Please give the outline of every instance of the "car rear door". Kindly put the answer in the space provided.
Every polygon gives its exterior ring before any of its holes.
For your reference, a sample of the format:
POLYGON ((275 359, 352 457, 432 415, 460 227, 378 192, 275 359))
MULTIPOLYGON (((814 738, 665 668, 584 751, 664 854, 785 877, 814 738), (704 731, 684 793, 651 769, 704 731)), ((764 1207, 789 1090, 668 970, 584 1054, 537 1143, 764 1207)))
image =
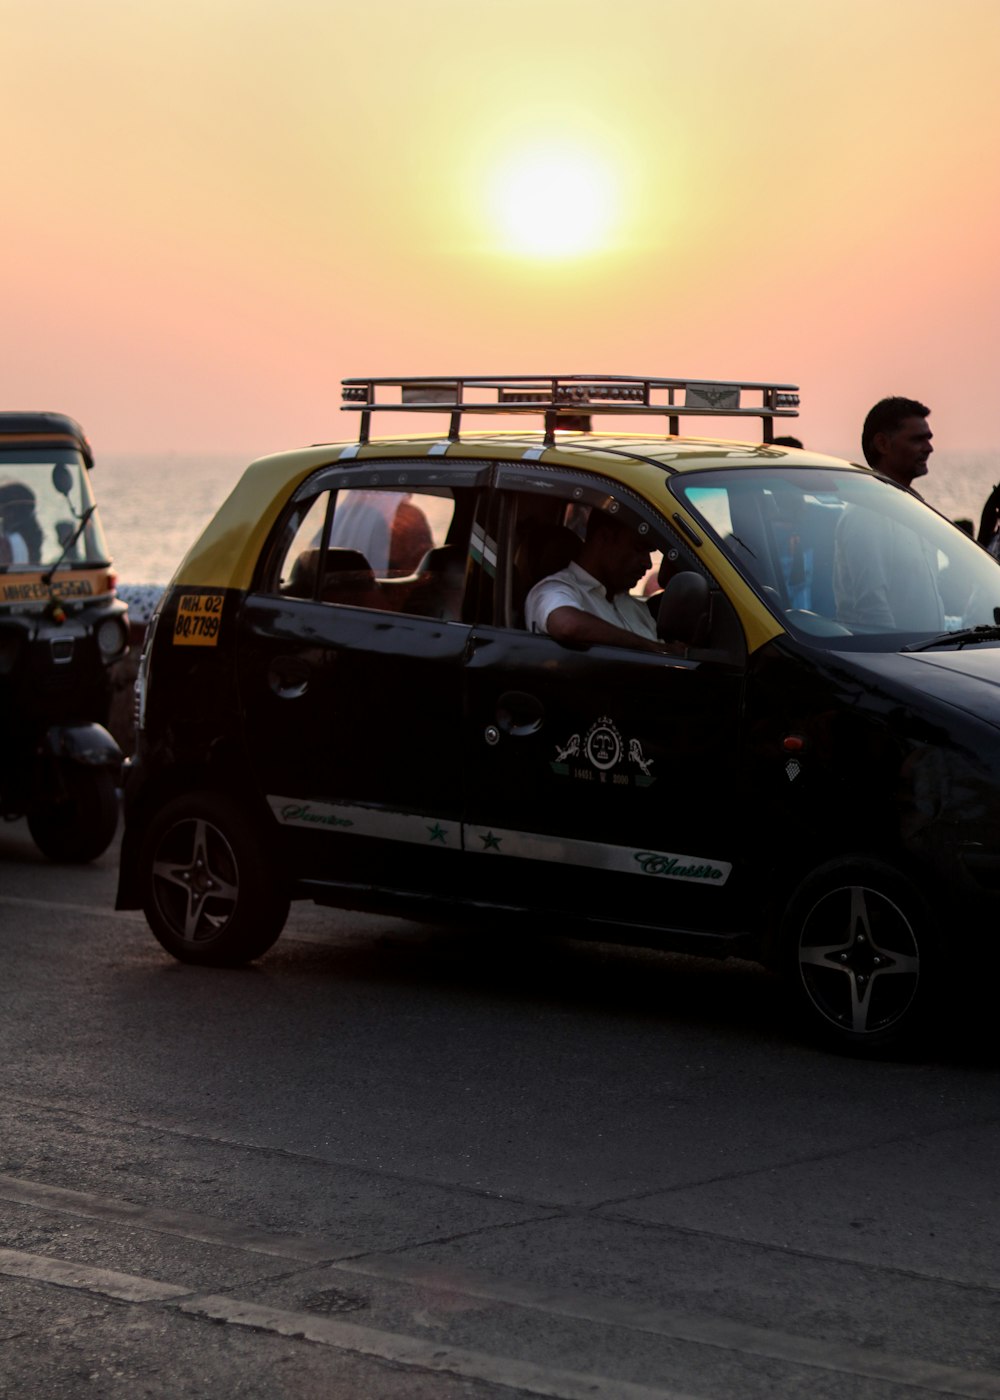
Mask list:
POLYGON ((282 830, 286 849, 300 881, 419 892, 456 888, 461 850, 463 672, 471 633, 470 610, 478 585, 480 565, 470 554, 472 527, 489 468, 415 461, 329 467, 300 487, 262 565, 257 586, 245 602, 240 623, 239 674, 246 750, 254 776, 282 830))

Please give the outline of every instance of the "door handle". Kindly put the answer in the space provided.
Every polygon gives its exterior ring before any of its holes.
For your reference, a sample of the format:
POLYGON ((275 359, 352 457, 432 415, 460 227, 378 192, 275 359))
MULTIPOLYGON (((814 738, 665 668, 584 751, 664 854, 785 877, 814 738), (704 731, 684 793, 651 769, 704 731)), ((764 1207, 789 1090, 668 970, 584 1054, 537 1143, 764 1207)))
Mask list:
POLYGON ((298 698, 306 693, 312 674, 312 667, 299 656, 277 656, 271 661, 267 674, 267 683, 272 692, 280 698, 298 698))
POLYGON ((537 732, 541 729, 544 719, 544 707, 537 697, 523 692, 509 691, 504 693, 498 698, 496 706, 496 725, 501 732, 516 737, 528 736, 537 732))

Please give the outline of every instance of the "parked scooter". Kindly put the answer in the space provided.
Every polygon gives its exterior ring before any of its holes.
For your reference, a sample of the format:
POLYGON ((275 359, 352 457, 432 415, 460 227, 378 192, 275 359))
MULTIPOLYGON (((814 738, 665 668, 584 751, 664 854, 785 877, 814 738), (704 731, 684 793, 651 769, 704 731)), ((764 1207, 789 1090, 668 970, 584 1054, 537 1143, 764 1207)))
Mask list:
POLYGON ((92 451, 78 423, 61 414, 2 412, 0 416, 0 815, 9 820, 24 816, 37 847, 52 860, 75 862, 93 860, 111 844, 117 826, 123 753, 107 729, 111 695, 109 668, 129 650, 126 606, 116 598, 116 583, 91 489, 92 451))

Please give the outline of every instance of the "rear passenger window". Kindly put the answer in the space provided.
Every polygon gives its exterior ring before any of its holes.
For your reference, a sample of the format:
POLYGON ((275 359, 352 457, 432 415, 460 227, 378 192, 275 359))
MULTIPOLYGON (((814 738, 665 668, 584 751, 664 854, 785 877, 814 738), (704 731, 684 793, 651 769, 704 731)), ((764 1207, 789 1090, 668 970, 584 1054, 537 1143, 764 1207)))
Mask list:
POLYGON ((379 579, 398 579, 415 574, 428 551, 443 546, 454 511, 452 499, 390 490, 360 489, 341 491, 337 497, 330 535, 330 548, 350 548, 361 554, 379 579))
POLYGON ((390 489, 364 488, 321 493, 309 504, 299 522, 290 521, 291 538, 282 551, 277 571, 277 589, 287 596, 316 599, 323 602, 453 620, 461 619, 467 556, 466 545, 453 539, 456 503, 451 491, 409 492, 390 489))
POLYGON ((299 598, 315 598, 318 582, 318 561, 326 516, 331 497, 329 492, 323 492, 307 507, 299 519, 290 522, 292 537, 289 544, 282 551, 277 580, 278 591, 287 596, 299 598))

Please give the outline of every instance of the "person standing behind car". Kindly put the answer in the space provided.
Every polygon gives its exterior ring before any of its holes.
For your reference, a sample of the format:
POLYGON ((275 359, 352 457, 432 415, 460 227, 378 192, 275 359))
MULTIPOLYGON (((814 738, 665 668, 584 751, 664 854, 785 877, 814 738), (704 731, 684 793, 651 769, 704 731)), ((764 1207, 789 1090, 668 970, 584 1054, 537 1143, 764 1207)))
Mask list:
POLYGON ((330 538, 331 547, 349 547, 359 551, 378 575, 398 577, 412 573, 434 542, 428 521, 422 510, 412 504, 410 492, 357 489, 346 492, 335 513, 330 538))
POLYGON ((976 539, 994 558, 1000 559, 1000 482, 993 489, 983 509, 976 539))
POLYGON ((867 414, 862 431, 862 450, 869 467, 911 491, 914 480, 928 473, 928 457, 933 452, 932 442, 933 434, 927 422, 931 410, 918 401, 902 397, 890 397, 879 401, 867 414))
MULTIPOLYGON (((945 613, 939 587, 937 559, 909 527, 857 506, 847 507, 836 529, 833 577, 837 619, 843 623, 887 630, 945 630, 945 613)), ((927 472, 933 434, 926 420, 931 410, 917 401, 899 396, 881 400, 869 411, 862 429, 862 448, 867 462, 875 471, 916 496, 912 483, 927 472)))

